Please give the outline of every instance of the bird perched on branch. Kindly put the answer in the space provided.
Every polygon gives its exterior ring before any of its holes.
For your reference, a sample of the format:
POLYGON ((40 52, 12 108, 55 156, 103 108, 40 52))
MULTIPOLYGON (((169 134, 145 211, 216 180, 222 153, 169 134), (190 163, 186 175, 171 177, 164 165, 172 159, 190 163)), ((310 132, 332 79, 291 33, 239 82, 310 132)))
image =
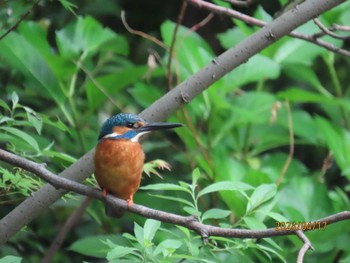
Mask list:
MULTIPOLYGON (((144 153, 138 139, 143 135, 152 131, 158 130, 169 129, 183 126, 182 124, 176 123, 170 123, 158 122, 148 123, 139 116, 132 114, 120 113, 106 120, 102 125, 98 139, 99 141, 96 148, 94 158, 94 171, 95 177, 105 196, 109 193, 117 197, 127 201, 128 206, 133 205, 133 197, 139 187, 144 163, 144 153)), ((106 213, 111 216, 119 217, 124 213, 115 211, 112 212, 110 208, 106 205, 106 213)))

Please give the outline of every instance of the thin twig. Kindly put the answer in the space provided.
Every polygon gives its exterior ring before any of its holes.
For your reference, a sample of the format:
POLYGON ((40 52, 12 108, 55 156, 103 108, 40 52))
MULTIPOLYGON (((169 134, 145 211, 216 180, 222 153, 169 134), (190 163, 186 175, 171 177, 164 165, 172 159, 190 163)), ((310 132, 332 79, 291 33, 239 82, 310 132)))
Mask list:
MULTIPOLYGON (((263 21, 228 8, 224 7, 218 6, 214 4, 200 0, 185 0, 190 4, 196 6, 200 8, 204 8, 216 14, 229 16, 245 22, 249 24, 258 26, 263 28, 268 22, 263 21)), ((350 57, 350 52, 346 50, 337 47, 332 44, 314 37, 313 35, 307 35, 295 32, 288 33, 289 36, 304 40, 327 49, 328 50, 338 54, 350 57)), ((273 35, 270 36, 273 38, 273 35)))
POLYGON ((294 140, 293 121, 290 106, 288 101, 285 102, 288 116, 289 140, 289 145, 290 143, 289 149, 289 153, 286 161, 278 178, 277 183, 276 181, 277 186, 279 186, 283 180, 284 176, 287 171, 290 164, 293 158, 294 152, 294 140))
POLYGON ((168 50, 168 47, 162 42, 156 38, 141 31, 132 29, 128 24, 125 17, 125 12, 126 11, 122 10, 121 15, 121 19, 123 24, 128 31, 129 32, 132 34, 138 35, 155 43, 160 46, 166 50, 168 50))
POLYGON ((314 23, 321 29, 324 34, 328 35, 336 39, 342 40, 346 40, 350 38, 350 36, 343 36, 333 33, 332 31, 322 24, 322 23, 318 18, 314 18, 316 19, 313 19, 314 23))
POLYGON ((314 250, 314 249, 310 241, 304 233, 303 231, 297 229, 296 234, 303 242, 304 243, 302 247, 299 251, 297 259, 297 263, 303 263, 303 260, 306 253, 309 249, 314 250))
MULTIPOLYGON (((183 113, 186 120, 186 123, 190 129, 192 134, 204 157, 206 161, 209 165, 212 171, 212 169, 213 169, 211 160, 207 152, 203 146, 201 140, 200 142, 200 137, 197 131, 193 125, 188 113, 185 107, 182 107, 181 109, 183 113)), ((213 14, 211 13, 207 16, 201 21, 194 25, 189 29, 185 32, 178 42, 178 46, 173 55, 176 59, 177 55, 177 51, 181 46, 182 42, 188 37, 191 32, 195 32, 196 31, 200 28, 204 26, 213 18, 213 14)), ((178 86, 181 82, 180 75, 178 67, 178 60, 176 60, 176 67, 177 84, 178 86)), ((182 98, 186 103, 187 97, 186 92, 185 90, 182 94, 182 98)), ((203 207, 207 206, 203 204, 203 207)))
POLYGON ((32 6, 27 12, 22 15, 21 16, 19 20, 12 26, 2 35, 0 37, 0 41, 4 38, 11 32, 17 28, 24 19, 26 19, 36 6, 39 4, 40 0, 36 0, 32 6))
POLYGON ((247 0, 243 1, 239 0, 223 0, 226 2, 230 3, 235 6, 243 8, 247 8, 253 4, 254 2, 254 0, 247 0))
POLYGON ((173 86, 172 64, 173 53, 177 36, 177 33, 180 25, 181 25, 185 12, 187 8, 187 2, 183 1, 182 4, 178 17, 173 34, 170 46, 168 59, 167 66, 167 72, 168 86, 168 90, 170 90, 173 86))
POLYGON ((98 89, 104 94, 107 98, 117 109, 121 109, 123 108, 108 92, 103 85, 100 84, 93 75, 83 64, 84 63, 78 63, 74 62, 77 66, 79 68, 84 72, 96 87, 98 89))
POLYGON ((339 31, 350 32, 350 26, 339 25, 337 24, 333 24, 330 29, 332 31, 337 31, 335 30, 339 31))
POLYGON ((194 32, 198 30, 200 28, 204 26, 209 22, 210 22, 214 15, 213 13, 209 13, 203 20, 194 25, 189 29, 188 29, 182 37, 180 41, 180 43, 192 32, 194 32))
POLYGON ((41 261, 41 263, 47 263, 51 262, 53 257, 62 245, 67 235, 75 224, 78 222, 84 213, 85 210, 91 201, 92 200, 90 197, 86 197, 80 205, 68 218, 51 244, 50 248, 49 248, 44 257, 41 261))

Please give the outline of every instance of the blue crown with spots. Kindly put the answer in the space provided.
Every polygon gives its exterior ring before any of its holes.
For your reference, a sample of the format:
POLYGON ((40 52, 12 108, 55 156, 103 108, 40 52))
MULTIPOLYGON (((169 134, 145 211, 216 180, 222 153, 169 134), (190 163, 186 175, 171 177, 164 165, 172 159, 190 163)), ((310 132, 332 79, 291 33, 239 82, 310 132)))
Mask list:
POLYGON ((101 128, 98 140, 102 139, 105 136, 109 134, 113 133, 113 128, 116 126, 121 126, 128 127, 128 125, 131 125, 137 122, 145 122, 142 118, 137 115, 133 114, 121 113, 111 117, 104 122, 101 128))

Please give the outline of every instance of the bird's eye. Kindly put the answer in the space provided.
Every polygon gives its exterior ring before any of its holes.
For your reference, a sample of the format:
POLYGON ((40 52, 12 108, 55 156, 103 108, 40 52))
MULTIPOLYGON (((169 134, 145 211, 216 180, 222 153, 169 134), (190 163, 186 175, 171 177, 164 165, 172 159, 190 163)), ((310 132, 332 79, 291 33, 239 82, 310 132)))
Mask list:
POLYGON ((126 125, 126 127, 130 128, 134 128, 134 123, 130 122, 129 121, 126 125))

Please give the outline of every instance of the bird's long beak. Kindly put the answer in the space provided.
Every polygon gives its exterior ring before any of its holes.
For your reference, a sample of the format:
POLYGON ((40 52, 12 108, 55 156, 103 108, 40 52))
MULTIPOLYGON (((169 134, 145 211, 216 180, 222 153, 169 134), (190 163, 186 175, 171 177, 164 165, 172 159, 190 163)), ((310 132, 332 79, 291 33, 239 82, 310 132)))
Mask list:
POLYGON ((143 126, 137 129, 138 132, 148 132, 157 130, 170 129, 184 126, 183 124, 179 123, 174 123, 158 122, 154 122, 152 123, 147 123, 143 126))

